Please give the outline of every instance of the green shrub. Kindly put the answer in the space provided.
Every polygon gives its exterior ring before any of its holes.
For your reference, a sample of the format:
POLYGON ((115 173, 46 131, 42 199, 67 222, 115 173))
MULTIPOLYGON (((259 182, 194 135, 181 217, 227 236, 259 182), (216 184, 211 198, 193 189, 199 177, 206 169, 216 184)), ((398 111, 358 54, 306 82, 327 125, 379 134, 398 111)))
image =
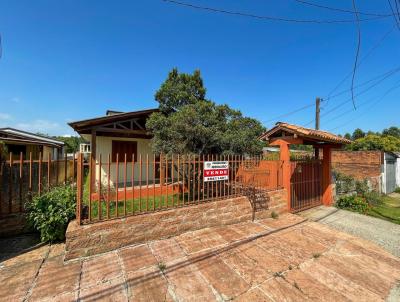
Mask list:
POLYGON ((383 203, 383 199, 381 195, 378 192, 374 191, 370 191, 372 192, 368 192, 364 193, 363 197, 364 197, 367 203, 371 206, 377 206, 382 204, 383 203))
POLYGON ((369 192, 369 188, 367 180, 363 179, 365 180, 359 181, 360 180, 355 181, 355 189, 358 195, 359 195, 363 196, 369 192))
POLYGON ((334 171, 334 177, 336 185, 336 188, 337 192, 342 193, 347 193, 351 192, 355 190, 355 181, 353 177, 346 175, 336 171, 334 171))
POLYGON ((61 186, 55 187, 40 196, 35 196, 31 202, 27 203, 27 215, 28 221, 33 227, 35 229, 40 232, 41 240, 43 242, 51 242, 59 240, 64 240, 65 236, 65 232, 69 221, 75 217, 76 197, 76 191, 71 185, 63 185, 61 186))
POLYGON ((400 187, 397 187, 394 192, 397 193, 399 193, 400 195, 400 187))
POLYGON ((342 197, 337 201, 336 205, 338 208, 351 210, 357 212, 362 213, 366 213, 369 207, 369 206, 365 198, 360 196, 354 195, 350 196, 346 196, 342 197))

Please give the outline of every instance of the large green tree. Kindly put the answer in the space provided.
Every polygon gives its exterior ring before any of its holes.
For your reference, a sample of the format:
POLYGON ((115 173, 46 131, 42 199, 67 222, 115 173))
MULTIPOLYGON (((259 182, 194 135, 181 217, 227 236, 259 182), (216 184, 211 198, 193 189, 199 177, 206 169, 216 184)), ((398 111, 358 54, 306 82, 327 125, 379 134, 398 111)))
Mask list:
POLYGON ((177 68, 174 68, 168 75, 166 80, 155 94, 155 98, 159 103, 160 110, 166 114, 169 114, 185 105, 197 103, 199 101, 204 101, 206 92, 201 75, 199 70, 195 70, 193 74, 179 73, 177 68))
POLYGON ((393 151, 400 151, 400 138, 394 136, 386 135, 388 136, 383 136, 372 134, 355 140, 352 144, 349 145, 347 149, 356 151, 361 150, 372 150, 393 151))
POLYGON ((153 134, 153 151, 159 153, 231 154, 257 154, 261 152, 263 144, 258 139, 265 129, 256 119, 244 117, 240 111, 231 109, 228 105, 219 105, 205 98, 206 91, 199 70, 191 74, 179 73, 177 69, 173 69, 156 94, 156 99, 159 103, 160 112, 152 114, 148 120, 146 126, 153 134))

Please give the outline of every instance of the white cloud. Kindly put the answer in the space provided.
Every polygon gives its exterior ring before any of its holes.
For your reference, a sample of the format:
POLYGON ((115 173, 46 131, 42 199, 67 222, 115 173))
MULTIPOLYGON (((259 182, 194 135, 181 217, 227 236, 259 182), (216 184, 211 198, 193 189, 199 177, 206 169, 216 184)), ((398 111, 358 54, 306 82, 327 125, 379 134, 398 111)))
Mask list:
POLYGON ((49 121, 47 120, 38 119, 28 123, 16 123, 15 128, 35 133, 39 132, 45 134, 53 134, 59 132, 64 129, 56 122, 49 121))
POLYGON ((12 116, 11 115, 6 113, 1 113, 0 111, 0 120, 5 121, 7 121, 12 120, 12 116))

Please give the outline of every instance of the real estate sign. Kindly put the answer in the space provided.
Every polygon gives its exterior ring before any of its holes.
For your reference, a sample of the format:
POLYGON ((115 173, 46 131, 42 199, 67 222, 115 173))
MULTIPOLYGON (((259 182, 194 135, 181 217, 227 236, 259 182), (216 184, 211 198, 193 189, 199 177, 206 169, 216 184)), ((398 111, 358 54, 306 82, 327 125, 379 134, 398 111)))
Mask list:
POLYGON ((205 161, 204 164, 204 169, 203 173, 205 182, 213 181, 228 180, 229 180, 229 162, 227 161, 205 161))

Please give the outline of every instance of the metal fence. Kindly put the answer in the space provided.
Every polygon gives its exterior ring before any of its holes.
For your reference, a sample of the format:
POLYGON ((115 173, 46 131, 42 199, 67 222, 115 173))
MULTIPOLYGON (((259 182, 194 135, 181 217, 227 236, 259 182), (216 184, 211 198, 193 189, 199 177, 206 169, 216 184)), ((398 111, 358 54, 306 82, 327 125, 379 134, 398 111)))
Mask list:
POLYGON ((244 195, 246 190, 249 186, 267 190, 274 190, 282 187, 281 161, 264 161, 261 156, 246 157, 235 155, 190 155, 118 154, 113 156, 109 154, 105 157, 100 154, 95 160, 86 158, 79 153, 77 167, 77 218, 80 223, 87 223, 140 214, 196 204, 221 199, 244 195), (217 165, 226 165, 227 170, 215 172, 214 179, 210 181, 205 172, 210 162, 217 165))
POLYGON ((54 161, 50 153, 44 156, 40 152, 37 159, 33 159, 32 153, 26 154, 21 153, 17 155, 10 153, 7 160, 0 163, 0 216, 18 213, 23 213, 25 209, 25 203, 29 201, 34 195, 41 194, 54 186, 65 183, 75 183, 76 179, 76 164, 75 155, 70 159, 66 157, 54 161))

